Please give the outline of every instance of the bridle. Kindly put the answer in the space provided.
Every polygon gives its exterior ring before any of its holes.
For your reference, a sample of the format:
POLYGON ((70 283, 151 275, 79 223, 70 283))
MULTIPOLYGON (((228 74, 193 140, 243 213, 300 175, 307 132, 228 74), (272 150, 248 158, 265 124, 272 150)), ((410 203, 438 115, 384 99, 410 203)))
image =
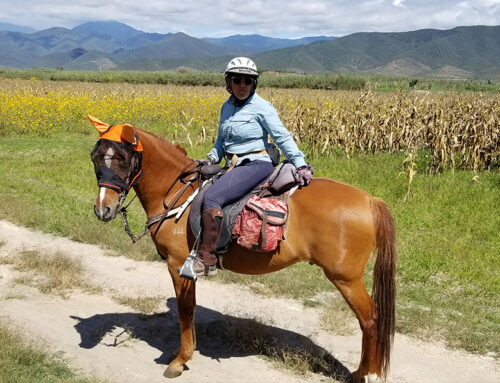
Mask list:
POLYGON ((117 142, 105 139, 99 139, 91 153, 91 157, 94 163, 98 187, 102 187, 110 189, 120 194, 119 205, 119 209, 122 209, 122 206, 131 188, 139 183, 139 178, 143 175, 142 166, 142 152, 137 151, 129 144, 117 142), (134 166, 130 169, 126 179, 122 179, 116 172, 109 167, 104 165, 97 166, 97 165, 94 161, 94 156, 104 142, 108 142, 112 146, 118 146, 125 149, 131 157, 136 157, 136 161, 134 162, 134 166))
POLYGON ((194 191, 193 183, 198 180, 201 166, 194 162, 189 163, 181 172, 168 189, 163 199, 163 205, 165 212, 152 218, 147 221, 143 232, 137 235, 131 232, 128 222, 127 213, 127 209, 137 196, 137 194, 133 197, 127 205, 123 206, 131 188, 139 183, 139 180, 143 173, 142 168, 142 151, 135 151, 132 145, 126 143, 109 140, 101 138, 96 144, 91 154, 94 164, 98 187, 102 187, 110 189, 120 194, 118 210, 122 217, 125 231, 134 243, 143 237, 149 234, 152 226, 156 225, 156 233, 165 220, 175 216, 178 220, 186 208, 188 204, 187 202, 177 205, 183 194, 190 188, 194 191), (126 150, 130 156, 137 156, 134 166, 130 169, 127 177, 125 180, 108 166, 102 165, 98 166, 94 158, 98 152, 103 142, 107 142, 111 147, 115 146, 126 150), (178 182, 184 185, 170 198, 168 205, 165 201, 178 182))
POLYGON ((142 166, 142 151, 135 150, 132 144, 101 138, 96 144, 91 153, 91 157, 94 164, 98 187, 102 187, 110 189, 120 194, 118 210, 122 217, 125 231, 134 243, 143 237, 149 234, 152 226, 156 225, 156 233, 165 220, 174 217, 178 220, 197 193, 193 185, 199 178, 201 165, 194 161, 189 163, 181 172, 168 189, 163 199, 163 205, 165 212, 150 219, 146 222, 144 230, 141 234, 137 235, 131 232, 128 222, 127 215, 127 209, 137 196, 137 193, 125 207, 123 205, 131 188, 139 183, 139 178, 143 175, 142 166), (115 146, 121 149, 125 149, 130 156, 136 156, 136 161, 129 171, 125 180, 110 167, 105 165, 98 166, 95 160, 96 154, 101 150, 100 146, 105 142, 111 147, 115 146), (194 191, 184 203, 177 205, 182 196, 190 188, 194 191), (184 185, 169 199, 168 205, 165 201, 178 182, 184 185))

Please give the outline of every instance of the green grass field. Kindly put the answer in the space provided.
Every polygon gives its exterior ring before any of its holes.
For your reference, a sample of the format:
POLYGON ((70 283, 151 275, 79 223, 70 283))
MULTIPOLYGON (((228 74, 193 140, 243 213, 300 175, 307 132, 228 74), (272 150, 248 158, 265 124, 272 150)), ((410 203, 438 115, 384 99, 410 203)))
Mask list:
POLYGON ((43 350, 42 346, 35 342, 29 341, 22 336, 18 331, 2 320, 0 323, 0 382, 5 383, 93 383, 103 382, 96 379, 82 377, 70 369, 65 361, 58 354, 51 354, 43 350))
MULTIPOLYGON (((319 157, 312 160, 316 175, 334 178, 357 186, 385 200, 391 209, 396 220, 399 258, 397 277, 397 330, 427 340, 442 340, 451 346, 482 354, 493 352, 498 356, 500 341, 500 309, 497 302, 500 291, 500 237, 498 233, 500 226, 500 174, 498 170, 480 173, 474 182, 474 172, 465 171, 447 172, 432 176, 416 173, 408 200, 403 202, 409 182, 402 173, 403 155, 380 154, 357 155, 350 159, 343 157, 319 157)), ((50 138, 17 137, 0 139, 0 170, 2 174, 0 218, 35 229, 67 237, 82 242, 97 244, 115 254, 146 260, 159 260, 151 241, 146 238, 133 246, 125 232, 119 219, 109 223, 98 222, 93 213, 93 204, 97 195, 97 186, 89 154, 97 138, 72 134, 50 138)), ((264 284, 268 293, 300 299, 306 304, 313 304, 316 294, 334 290, 319 268, 305 264, 299 264, 277 273, 249 278, 224 271, 218 278, 221 282, 249 284, 255 281, 264 284)), ((132 205, 129 215, 133 231, 143 230, 145 217, 138 202, 132 205)), ((186 148, 193 158, 204 156, 209 146, 186 148)), ((371 284, 371 272, 367 272, 367 282, 371 284)), ((425 152, 420 160, 425 162, 425 152)))

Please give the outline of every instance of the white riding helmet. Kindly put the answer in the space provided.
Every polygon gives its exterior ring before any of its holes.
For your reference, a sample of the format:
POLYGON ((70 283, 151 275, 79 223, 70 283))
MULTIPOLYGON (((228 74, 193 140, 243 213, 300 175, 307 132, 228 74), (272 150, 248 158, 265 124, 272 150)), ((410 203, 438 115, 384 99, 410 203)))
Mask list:
POLYGON ((255 77, 259 77, 259 72, 258 74, 257 68, 254 62, 250 59, 246 57, 236 57, 229 61, 226 68, 225 73, 225 78, 231 73, 238 74, 242 74, 255 77))

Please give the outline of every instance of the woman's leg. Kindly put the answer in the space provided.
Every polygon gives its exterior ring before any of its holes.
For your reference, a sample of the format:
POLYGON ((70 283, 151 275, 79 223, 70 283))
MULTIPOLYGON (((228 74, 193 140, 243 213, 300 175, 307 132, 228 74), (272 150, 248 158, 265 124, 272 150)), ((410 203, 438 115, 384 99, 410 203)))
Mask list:
POLYGON ((213 208, 221 209, 225 206, 234 202, 246 195, 267 178, 272 173, 274 169, 271 162, 261 161, 252 161, 236 167, 225 174, 215 182, 205 194, 203 202, 203 211, 213 208))
POLYGON ((260 161, 253 161, 237 167, 236 167, 219 178, 209 189, 204 196, 202 217, 202 233, 200 246, 198 252, 198 256, 193 265, 195 273, 200 276, 211 276, 216 275, 217 271, 215 266, 217 261, 215 253, 222 223, 223 216, 222 207, 236 201, 246 195, 269 176, 273 172, 273 167, 270 162, 260 161))

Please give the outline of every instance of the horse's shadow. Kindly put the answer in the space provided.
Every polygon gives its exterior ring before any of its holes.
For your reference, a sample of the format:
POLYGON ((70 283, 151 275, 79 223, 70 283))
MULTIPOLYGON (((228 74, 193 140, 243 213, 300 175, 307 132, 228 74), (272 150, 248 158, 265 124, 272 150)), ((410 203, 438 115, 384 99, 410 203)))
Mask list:
MULTIPOLYGON (((224 314, 198 305, 196 311, 196 323, 197 349, 202 355, 216 359, 254 355, 263 355, 283 362, 287 360, 299 360, 310 371, 341 381, 350 381, 350 371, 323 348, 317 345, 307 337, 294 332, 258 322, 254 319, 246 319, 224 314)), ((116 346, 128 338, 140 339, 163 353, 155 361, 160 364, 168 364, 173 353, 180 346, 180 335, 177 312, 176 298, 168 298, 167 303, 168 312, 149 315, 138 313, 119 313, 97 314, 87 318, 71 317, 79 322, 74 326, 81 337, 80 347, 90 349, 100 343, 111 347, 116 346)))

